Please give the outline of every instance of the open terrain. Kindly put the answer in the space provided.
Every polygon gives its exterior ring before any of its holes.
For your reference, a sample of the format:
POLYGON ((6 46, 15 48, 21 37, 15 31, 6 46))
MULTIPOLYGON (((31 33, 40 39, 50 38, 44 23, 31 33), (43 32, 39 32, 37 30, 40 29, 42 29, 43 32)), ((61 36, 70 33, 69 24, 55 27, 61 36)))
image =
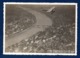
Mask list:
POLYGON ((33 5, 29 6, 25 5, 21 6, 22 5, 16 7, 23 9, 21 10, 28 11, 30 13, 32 13, 36 18, 36 22, 28 31, 27 29, 22 32, 17 34, 16 36, 11 38, 10 40, 6 40, 6 52, 22 52, 29 53, 31 52, 34 53, 32 52, 37 53, 74 53, 75 51, 75 6, 56 6, 55 11, 53 14, 49 13, 48 14, 45 10, 44 12, 43 9, 50 9, 48 8, 52 7, 52 5, 50 6, 33 6, 35 5, 31 6, 33 5))

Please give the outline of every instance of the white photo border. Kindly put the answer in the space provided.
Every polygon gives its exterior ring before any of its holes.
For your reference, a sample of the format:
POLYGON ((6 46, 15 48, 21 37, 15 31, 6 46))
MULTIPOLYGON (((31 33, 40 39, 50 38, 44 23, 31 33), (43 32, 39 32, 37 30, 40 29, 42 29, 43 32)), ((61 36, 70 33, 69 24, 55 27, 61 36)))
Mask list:
POLYGON ((57 2, 53 3, 41 3, 33 2, 35 3, 29 2, 3 2, 3 55, 69 55, 67 56, 72 55, 76 56, 77 54, 77 39, 78 41, 77 36, 77 31, 78 33, 77 28, 78 24, 77 26, 78 21, 77 23, 78 18, 77 14, 78 16, 78 3, 55 3, 57 2), (7 4, 20 4, 24 5, 22 4, 31 5, 75 5, 75 13, 76 11, 75 16, 75 53, 13 53, 9 52, 11 53, 5 52, 5 9, 7 4))

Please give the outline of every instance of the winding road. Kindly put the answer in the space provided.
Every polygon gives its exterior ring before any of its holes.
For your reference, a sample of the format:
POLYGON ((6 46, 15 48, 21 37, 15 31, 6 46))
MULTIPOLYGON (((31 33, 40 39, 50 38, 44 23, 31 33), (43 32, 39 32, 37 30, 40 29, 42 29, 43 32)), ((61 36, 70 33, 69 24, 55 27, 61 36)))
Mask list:
POLYGON ((34 26, 32 26, 28 31, 27 29, 18 34, 17 34, 13 37, 11 37, 7 39, 5 39, 5 48, 7 48, 7 47, 17 43, 21 41, 22 40, 27 38, 27 39, 31 36, 35 34, 40 31, 42 31, 49 26, 53 25, 52 24, 52 23, 51 19, 44 14, 40 12, 24 7, 20 6, 16 6, 18 7, 33 14, 36 18, 36 22, 37 21, 34 26), (39 28, 35 26, 41 26, 39 28), (43 26, 47 26, 45 27, 43 29, 43 26))

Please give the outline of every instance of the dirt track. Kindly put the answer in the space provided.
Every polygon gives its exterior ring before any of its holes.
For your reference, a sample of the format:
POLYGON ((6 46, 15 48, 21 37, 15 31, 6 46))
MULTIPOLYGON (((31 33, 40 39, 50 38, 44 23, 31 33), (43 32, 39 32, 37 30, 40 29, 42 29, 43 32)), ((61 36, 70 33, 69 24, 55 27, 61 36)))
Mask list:
POLYGON ((11 37, 6 40, 5 41, 5 48, 7 48, 7 47, 17 43, 21 41, 22 40, 27 38, 27 39, 31 36, 40 31, 42 31, 49 26, 53 25, 52 24, 52 23, 51 19, 44 14, 34 10, 28 9, 30 8, 25 8, 21 6, 17 6, 20 8, 22 8, 22 9, 31 13, 36 17, 36 21, 37 21, 34 26, 32 26, 28 31, 27 29, 20 33, 15 35, 14 37, 11 37), (35 26, 41 26, 39 28, 35 26), (43 29, 43 26, 47 26, 45 27, 43 29))

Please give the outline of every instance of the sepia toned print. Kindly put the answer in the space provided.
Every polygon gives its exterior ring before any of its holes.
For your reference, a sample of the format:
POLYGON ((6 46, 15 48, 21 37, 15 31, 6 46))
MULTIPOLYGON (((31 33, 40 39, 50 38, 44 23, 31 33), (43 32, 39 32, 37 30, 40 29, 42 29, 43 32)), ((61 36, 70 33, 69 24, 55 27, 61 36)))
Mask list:
POLYGON ((57 4, 53 3, 52 4, 42 3, 38 4, 40 3, 29 4, 27 3, 19 4, 21 3, 17 4, 18 3, 8 4, 9 3, 5 4, 4 13, 5 13, 4 18, 5 16, 4 20, 5 22, 4 27, 5 25, 4 32, 4 45, 3 45, 4 47, 4 51, 7 55, 8 53, 11 54, 26 54, 24 55, 30 54, 35 55, 33 54, 38 55, 65 55, 63 54, 67 55, 72 54, 72 55, 76 55, 77 47, 77 36, 76 38, 77 35, 76 33, 77 31, 76 27, 77 28, 76 24, 77 25, 76 21, 77 19, 76 14, 77 16, 76 12, 77 12, 76 8, 76 4, 68 4, 64 3, 63 6, 61 3, 57 4))

